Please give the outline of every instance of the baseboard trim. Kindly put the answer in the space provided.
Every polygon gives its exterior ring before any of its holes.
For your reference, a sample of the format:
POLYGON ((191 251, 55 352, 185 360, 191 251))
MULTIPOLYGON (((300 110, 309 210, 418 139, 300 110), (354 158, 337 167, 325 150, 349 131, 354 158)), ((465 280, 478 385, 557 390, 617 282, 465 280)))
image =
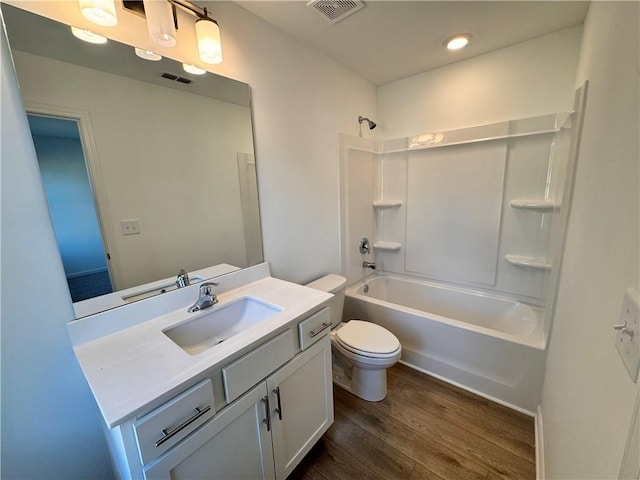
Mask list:
POLYGON ((543 425, 541 405, 538 405, 534 423, 535 427, 535 440, 536 474, 536 480, 545 480, 544 450, 543 429, 543 425))

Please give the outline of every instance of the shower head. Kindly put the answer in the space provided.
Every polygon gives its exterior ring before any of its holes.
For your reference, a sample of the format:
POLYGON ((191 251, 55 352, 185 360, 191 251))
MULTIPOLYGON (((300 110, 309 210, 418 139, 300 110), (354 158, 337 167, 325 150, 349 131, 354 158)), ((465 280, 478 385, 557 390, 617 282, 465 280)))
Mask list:
POLYGON ((360 125, 361 125, 363 121, 367 121, 368 125, 370 130, 373 130, 377 125, 375 122, 365 117, 359 116, 358 120, 360 125))

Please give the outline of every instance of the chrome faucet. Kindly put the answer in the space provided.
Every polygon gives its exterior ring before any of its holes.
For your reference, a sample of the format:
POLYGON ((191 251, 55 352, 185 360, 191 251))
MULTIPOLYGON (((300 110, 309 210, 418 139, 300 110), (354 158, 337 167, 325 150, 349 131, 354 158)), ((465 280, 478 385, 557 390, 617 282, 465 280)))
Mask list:
POLYGON ((213 287, 220 284, 213 282, 206 282, 201 284, 199 290, 199 297, 197 301, 187 310, 190 312, 194 312, 208 308, 212 306, 218 302, 217 296, 213 293, 213 287))
POLYGON ((175 282, 178 288, 181 288, 190 285, 190 281, 188 273, 183 269, 181 269, 177 277, 176 282, 175 282))
POLYGON ((370 268, 374 270, 376 269, 376 265, 375 262, 371 262, 363 261, 362 266, 364 268, 370 268))

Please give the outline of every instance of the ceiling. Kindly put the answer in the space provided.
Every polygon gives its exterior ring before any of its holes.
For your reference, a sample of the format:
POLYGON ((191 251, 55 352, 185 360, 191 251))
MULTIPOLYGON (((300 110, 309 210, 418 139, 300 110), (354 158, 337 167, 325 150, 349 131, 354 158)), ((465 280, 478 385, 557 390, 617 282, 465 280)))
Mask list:
POLYGON ((333 25, 305 1, 264 1, 236 1, 239 5, 272 24, 280 30, 332 58, 375 85, 380 86, 403 78, 583 23, 590 2, 570 1, 364 1, 366 7, 333 25), (444 40, 457 33, 472 33, 472 41, 465 49, 455 52, 447 51, 443 45, 444 40))

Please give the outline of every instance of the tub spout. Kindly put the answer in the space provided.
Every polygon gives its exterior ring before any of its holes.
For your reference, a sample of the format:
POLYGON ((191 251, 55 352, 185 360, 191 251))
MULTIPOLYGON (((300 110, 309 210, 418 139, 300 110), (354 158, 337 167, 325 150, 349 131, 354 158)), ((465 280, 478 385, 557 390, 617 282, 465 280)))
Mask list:
POLYGON ((370 268, 374 270, 376 269, 376 265, 375 262, 371 262, 363 261, 362 265, 364 269, 365 268, 370 268))

